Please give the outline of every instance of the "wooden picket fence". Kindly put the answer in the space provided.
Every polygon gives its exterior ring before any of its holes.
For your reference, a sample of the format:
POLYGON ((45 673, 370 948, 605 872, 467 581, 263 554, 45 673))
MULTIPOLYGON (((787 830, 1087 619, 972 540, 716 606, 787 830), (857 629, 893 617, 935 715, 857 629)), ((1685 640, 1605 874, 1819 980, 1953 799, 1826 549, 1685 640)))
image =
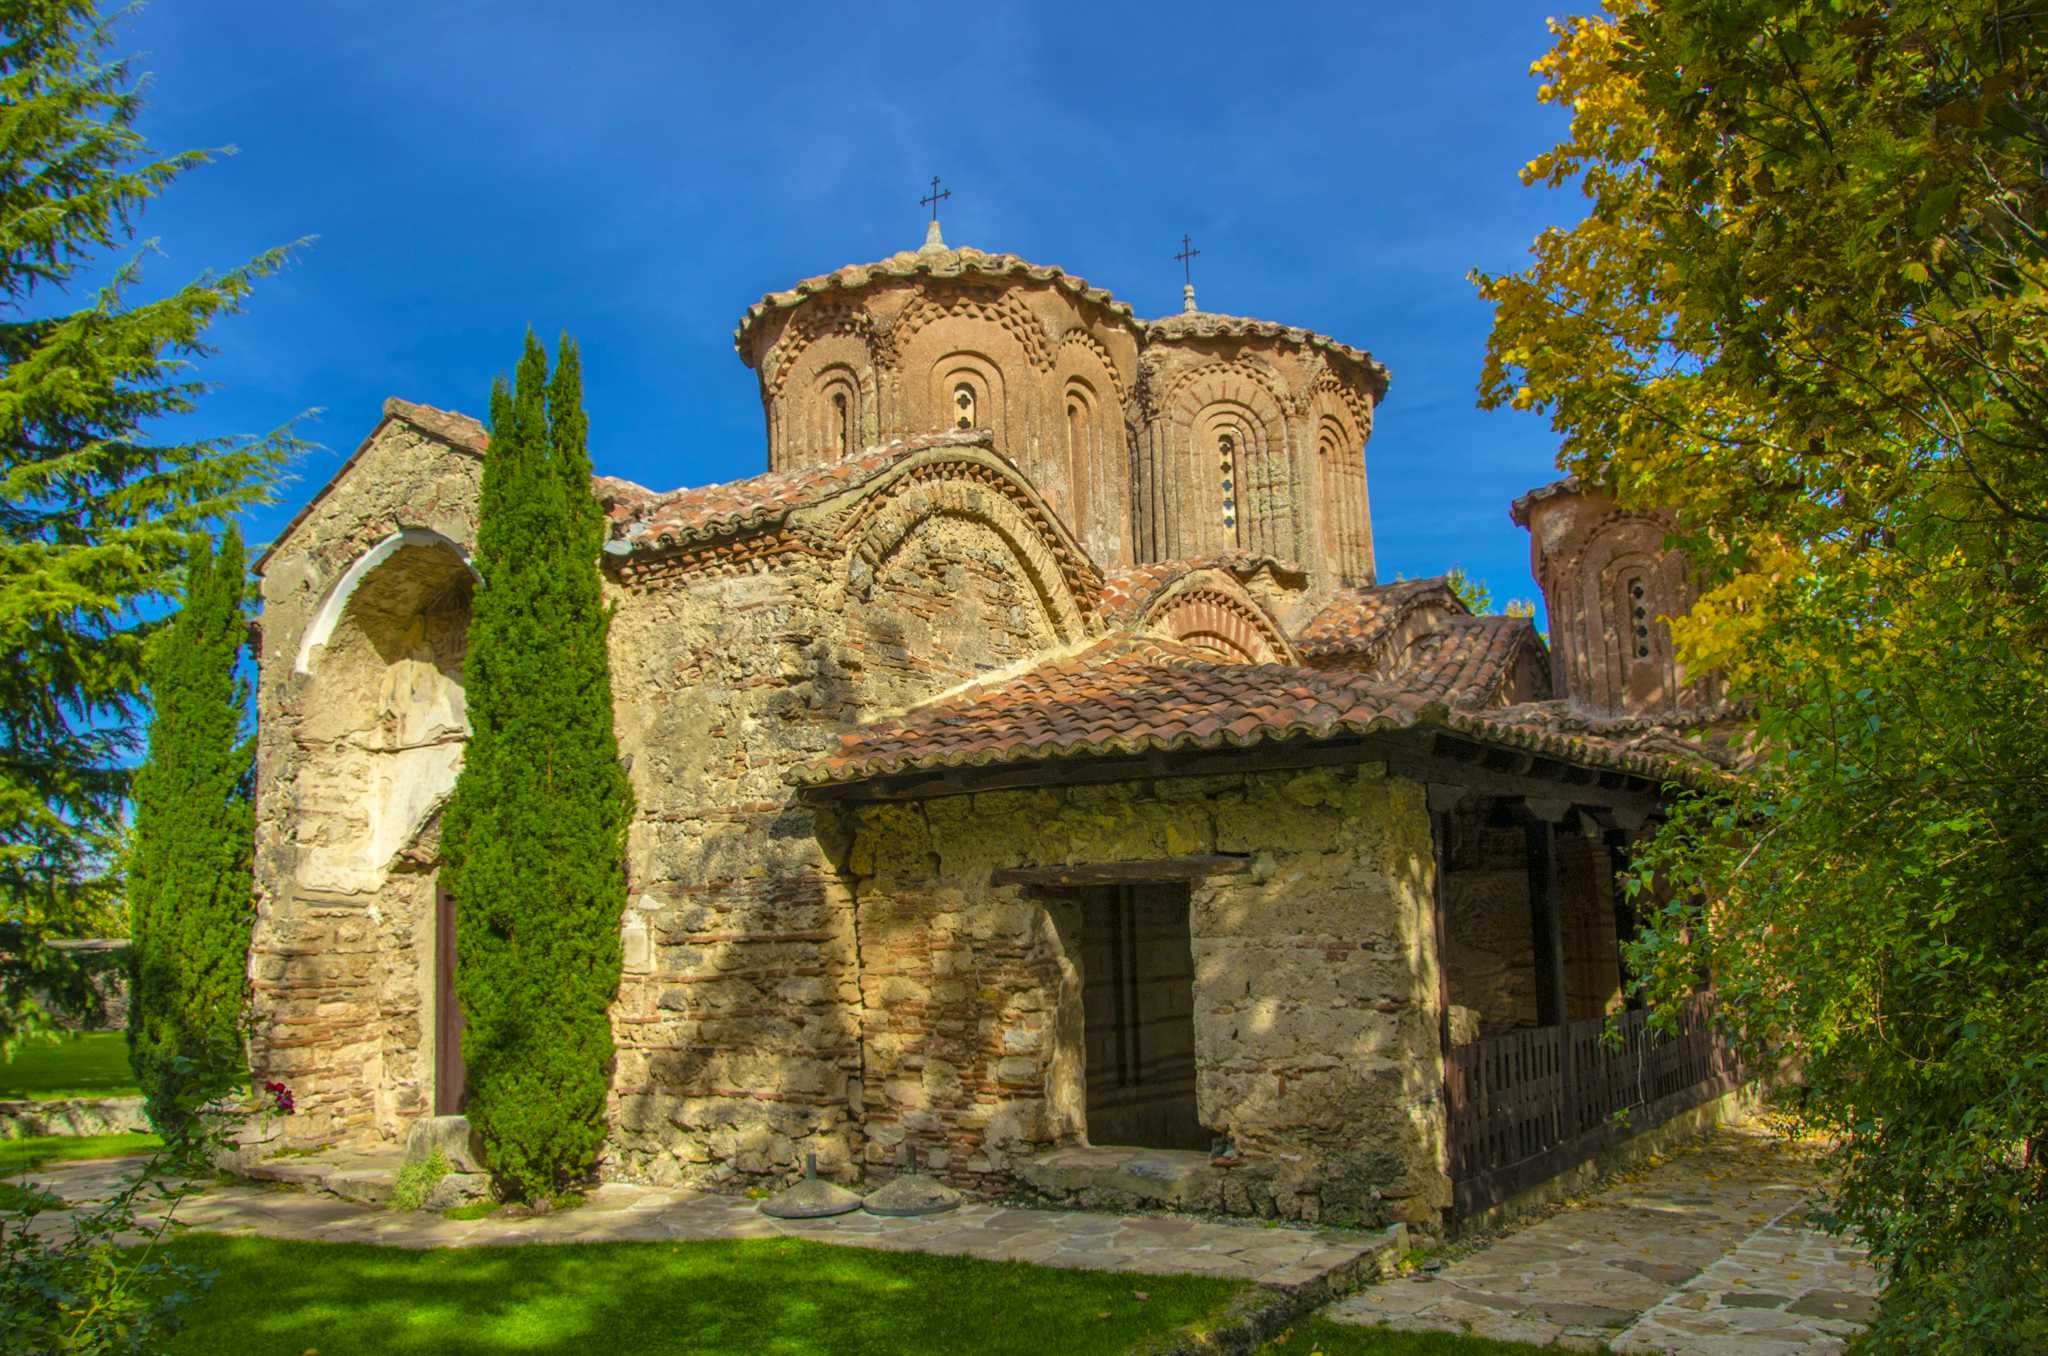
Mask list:
POLYGON ((1652 1032, 1645 1011, 1630 1011, 1612 1019, 1620 1043, 1608 1036, 1609 1018, 1575 1021, 1560 1027, 1518 1029, 1452 1048, 1446 1065, 1453 1217, 1466 1217, 1565 1171, 1605 1149, 1735 1087, 1740 1080, 1732 1052, 1712 1024, 1710 995, 1703 990, 1690 1000, 1673 1035, 1652 1032))

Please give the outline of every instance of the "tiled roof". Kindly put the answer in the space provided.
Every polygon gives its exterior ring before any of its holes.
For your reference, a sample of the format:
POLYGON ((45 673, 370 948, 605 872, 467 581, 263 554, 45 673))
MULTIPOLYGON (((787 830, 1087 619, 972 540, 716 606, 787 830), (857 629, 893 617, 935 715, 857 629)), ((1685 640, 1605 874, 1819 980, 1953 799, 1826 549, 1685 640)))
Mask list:
POLYGON ((385 417, 399 419, 452 445, 483 456, 488 446, 488 434, 483 424, 467 415, 393 397, 384 402, 385 417))
POLYGON ((1468 611, 1443 578, 1428 578, 1367 587, 1341 589, 1294 639, 1307 663, 1318 666, 1369 659, 1406 614, 1418 606, 1434 604, 1460 614, 1468 611))
POLYGON ((274 554, 306 519, 373 444, 385 428, 394 421, 406 423, 456 449, 481 457, 486 453, 489 437, 483 425, 469 416, 393 397, 384 401, 381 418, 338 469, 277 534, 255 561, 251 570, 260 577, 274 554))
POLYGON ((1196 311, 1179 313, 1144 323, 1146 340, 1172 340, 1193 338, 1256 337, 1277 339, 1320 351, 1366 373, 1376 401, 1384 399, 1389 385, 1389 371, 1369 353, 1306 329, 1259 319, 1196 311))
POLYGON ((903 251, 875 263, 845 266, 826 274, 804 279, 790 289, 769 293, 748 309, 734 332, 735 348, 751 366, 748 338, 768 313, 797 307, 811 297, 831 292, 856 290, 878 280, 903 279, 922 276, 1015 279, 1049 283, 1077 297, 1104 307, 1137 326, 1131 307, 1108 292, 1056 267, 1034 264, 1016 255, 961 248, 903 251))
POLYGON ((1142 616, 1149 605, 1177 580, 1202 569, 1218 569, 1245 580, 1265 569, 1281 575, 1302 576, 1301 565, 1269 556, 1238 552, 1204 558, 1164 561, 1128 566, 1104 574, 1101 611, 1111 625, 1126 625, 1142 616))
POLYGON ((1418 639, 1396 671, 1382 677, 1393 686, 1433 694, 1461 708, 1478 709, 1492 705, 1519 656, 1528 651, 1541 663, 1544 650, 1530 618, 1493 615, 1451 618, 1437 631, 1418 639))
POLYGON ((1556 496, 1580 493, 1581 485, 1576 475, 1569 475, 1532 489, 1511 502, 1510 516, 1515 525, 1527 527, 1529 519, 1529 513, 1535 504, 1556 496))
POLYGON ((961 691, 843 736, 838 749, 796 773, 796 781, 813 786, 855 782, 905 772, 1127 755, 1149 751, 1240 747, 1299 737, 1325 739, 1428 726, 1450 729, 1487 743, 1529 750, 1576 763, 1657 777, 1686 775, 1685 763, 1666 754, 1642 754, 1617 741, 1552 727, 1525 715, 1532 707, 1496 709, 1483 714, 1455 709, 1436 696, 1357 675, 1281 666, 1216 663, 1183 646, 1150 638, 1116 637, 1011 678, 961 691))
POLYGON ((780 523, 794 510, 824 501, 866 482, 911 452, 930 447, 957 446, 986 447, 990 435, 985 431, 946 432, 893 441, 838 461, 639 499, 624 516, 614 511, 614 539, 606 548, 615 554, 672 547, 780 523))

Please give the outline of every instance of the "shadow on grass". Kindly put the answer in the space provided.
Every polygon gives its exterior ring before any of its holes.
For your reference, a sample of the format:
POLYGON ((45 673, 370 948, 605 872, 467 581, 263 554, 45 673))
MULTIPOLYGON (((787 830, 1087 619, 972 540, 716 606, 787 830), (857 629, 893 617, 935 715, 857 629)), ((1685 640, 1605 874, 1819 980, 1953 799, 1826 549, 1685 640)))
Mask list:
POLYGON ((1408 1332, 1376 1327, 1334 1323, 1318 1319, 1302 1323, 1275 1342, 1261 1349, 1260 1356, 1397 1356, 1532 1356, 1536 1353, 1554 1353, 1559 1349, 1437 1332, 1408 1332))
POLYGON ((84 1136, 42 1136, 0 1140, 0 1178, 29 1171, 43 1162, 91 1160, 151 1153, 163 1143, 157 1136, 144 1132, 84 1136))
POLYGON ((60 1035, 55 1041, 29 1040, 17 1049, 12 1060, 0 1064, 0 1100, 74 1098, 108 1098, 140 1095, 130 1064, 125 1032, 114 1031, 60 1035))
POLYGON ((396 1353, 731 1353, 735 1356, 847 1356, 966 1351, 988 1356, 1123 1352, 1142 1338, 1220 1314, 1241 1285, 1211 1278, 1133 1276, 860 1249, 783 1239, 654 1244, 519 1245, 423 1251, 193 1234, 179 1240, 177 1252, 220 1272, 212 1289, 185 1311, 183 1330, 166 1351, 184 1356, 230 1351, 256 1356, 300 1356, 309 1349, 360 1356, 396 1353))

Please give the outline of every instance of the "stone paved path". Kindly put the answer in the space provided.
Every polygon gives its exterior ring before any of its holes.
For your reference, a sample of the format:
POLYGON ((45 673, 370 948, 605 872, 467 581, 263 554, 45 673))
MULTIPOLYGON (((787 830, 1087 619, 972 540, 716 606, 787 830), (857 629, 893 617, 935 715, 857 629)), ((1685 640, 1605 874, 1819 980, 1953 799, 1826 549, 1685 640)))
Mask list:
MULTIPOLYGON (((1066 1267, 1153 1274, 1198 1273, 1288 1287, 1316 1283, 1333 1271, 1348 1272, 1377 1252, 1398 1251, 1398 1234, 1222 1223, 1183 1217, 1127 1216, 970 1203, 947 1213, 915 1218, 884 1218, 860 1212, 819 1220, 780 1220, 761 1215, 754 1201, 720 1195, 613 1184, 596 1189, 583 1206, 547 1217, 453 1221, 434 1214, 392 1212, 308 1191, 242 1185, 212 1188, 178 1206, 177 1219, 209 1232, 422 1248, 533 1243, 696 1240, 791 1237, 880 1249, 934 1252, 1066 1267)), ((108 1193, 136 1159, 48 1165, 25 1178, 70 1201, 90 1200, 108 1193)), ((62 1228, 64 1215, 54 1211, 38 1222, 62 1228)))
POLYGON ((1443 1268, 1380 1284, 1330 1306, 1325 1316, 1339 1322, 1455 1332, 1586 1350, 1608 1344, 1619 1353, 1668 1352, 1691 1356, 1819 1356, 1840 1351, 1872 1309, 1878 1280, 1860 1250, 1809 1226, 1804 1214, 1821 1181, 1815 1154, 1757 1131, 1724 1128, 1707 1144, 1611 1186, 1590 1200, 1500 1238, 1443 1268))

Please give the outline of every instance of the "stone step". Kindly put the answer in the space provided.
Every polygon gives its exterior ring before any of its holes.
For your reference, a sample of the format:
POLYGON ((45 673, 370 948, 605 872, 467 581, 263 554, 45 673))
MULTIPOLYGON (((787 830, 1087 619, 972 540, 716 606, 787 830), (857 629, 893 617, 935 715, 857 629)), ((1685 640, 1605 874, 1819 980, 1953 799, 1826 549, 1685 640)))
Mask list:
POLYGON ((364 1204, 381 1205, 390 1199, 404 1156, 401 1151, 381 1152, 339 1152, 266 1158, 240 1168, 242 1175, 259 1180, 291 1184, 364 1204))
POLYGON ((1034 1156, 1017 1167, 1017 1177, 1036 1194, 1056 1203, 1090 1209, 1127 1211, 1216 1209, 1226 1168, 1215 1167, 1208 1152, 1113 1147, 1069 1147, 1034 1156))

